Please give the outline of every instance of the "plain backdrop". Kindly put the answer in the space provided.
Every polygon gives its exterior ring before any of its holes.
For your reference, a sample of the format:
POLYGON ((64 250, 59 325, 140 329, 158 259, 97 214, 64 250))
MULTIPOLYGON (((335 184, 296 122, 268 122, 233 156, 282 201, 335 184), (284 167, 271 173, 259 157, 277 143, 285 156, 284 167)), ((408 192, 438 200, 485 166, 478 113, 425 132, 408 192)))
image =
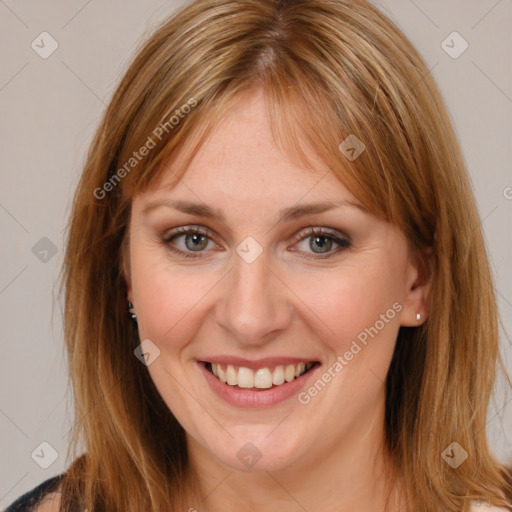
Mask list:
MULTIPOLYGON (((61 264, 66 224, 72 197, 90 140, 103 112, 137 45, 149 34, 156 23, 173 12, 183 2, 155 0, 68 0, 0 0, 0 45, 2 56, 0 72, 0 157, 1 161, 0 216, 0 313, 2 333, 0 415, 0 509, 8 506, 15 498, 46 479, 65 470, 69 428, 73 410, 69 399, 61 319, 62 304, 57 295, 57 280, 61 264), (54 44, 59 46, 48 58, 41 58, 54 44)), ((375 4, 394 20, 422 53, 446 100, 467 161, 492 262, 500 308, 506 332, 510 338, 512 311, 512 177, 511 173, 512 107, 512 0, 375 0, 375 4), (454 59, 467 42, 468 48, 454 59)), ((487 428, 492 447, 499 458, 512 464, 512 403, 498 380, 496 406, 491 406, 487 428)), ((502 350, 510 372, 511 346, 502 335, 502 350)))

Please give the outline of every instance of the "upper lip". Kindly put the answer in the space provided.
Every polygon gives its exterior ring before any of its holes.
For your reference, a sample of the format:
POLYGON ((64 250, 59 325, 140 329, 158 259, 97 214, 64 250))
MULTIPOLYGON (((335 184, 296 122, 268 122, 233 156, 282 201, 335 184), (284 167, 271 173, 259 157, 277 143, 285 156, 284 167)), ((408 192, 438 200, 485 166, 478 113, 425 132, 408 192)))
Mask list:
POLYGON ((294 365, 300 363, 310 363, 318 362, 315 358, 303 358, 280 356, 267 357, 258 359, 251 359, 253 360, 227 355, 219 355, 217 356, 213 356, 200 359, 201 362, 218 363, 230 364, 230 365, 238 367, 245 367, 251 369, 258 369, 270 366, 287 365, 291 364, 294 365))

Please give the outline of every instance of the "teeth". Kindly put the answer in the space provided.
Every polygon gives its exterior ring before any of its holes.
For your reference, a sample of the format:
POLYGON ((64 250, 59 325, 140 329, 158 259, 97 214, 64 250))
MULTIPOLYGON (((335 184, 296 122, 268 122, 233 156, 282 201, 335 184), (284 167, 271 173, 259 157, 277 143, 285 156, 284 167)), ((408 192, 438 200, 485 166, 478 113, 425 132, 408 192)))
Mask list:
MULTIPOLYGON (((237 373, 233 366, 228 364, 227 368, 226 373, 227 384, 232 385, 237 385, 238 380, 237 379, 237 373)), ((218 366, 216 365, 212 365, 212 370, 214 366, 218 366)))
POLYGON ((296 370, 294 365, 288 365, 287 367, 286 365, 285 374, 284 374, 286 382, 291 382, 295 377, 295 370, 296 370))
POLYGON ((223 382, 226 383, 227 379, 224 371, 220 365, 217 365, 218 378, 223 382))
POLYGON ((290 382, 302 375, 313 366, 313 363, 306 363, 302 362, 295 365, 292 364, 284 366, 280 365, 275 367, 273 371, 266 367, 257 370, 257 371, 244 367, 237 368, 232 365, 227 365, 223 368, 219 363, 211 363, 211 372, 223 382, 231 386, 236 386, 249 389, 253 388, 264 389, 270 388, 274 385, 280 385, 286 382, 290 382))
POLYGON ((240 367, 238 373, 238 381, 237 383, 239 387, 244 388, 254 388, 254 372, 248 368, 240 367))
POLYGON ((296 366, 295 373, 295 377, 299 377, 303 372, 304 374, 305 368, 305 363, 300 363, 296 366))
POLYGON ((254 381, 254 387, 262 389, 272 387, 273 384, 272 379, 272 374, 268 368, 258 369, 255 374, 254 381))
POLYGON ((285 381, 284 371, 283 366, 277 366, 274 371, 273 374, 272 379, 272 383, 275 385, 279 385, 284 383, 285 381))

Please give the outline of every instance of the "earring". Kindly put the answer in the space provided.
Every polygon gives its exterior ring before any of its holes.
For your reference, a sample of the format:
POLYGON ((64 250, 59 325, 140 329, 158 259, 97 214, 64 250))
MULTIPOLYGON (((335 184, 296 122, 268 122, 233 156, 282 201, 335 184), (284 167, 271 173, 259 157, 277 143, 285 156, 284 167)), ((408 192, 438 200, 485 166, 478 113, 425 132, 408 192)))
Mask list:
POLYGON ((131 315, 132 320, 136 323, 137 323, 137 316, 133 311, 134 307, 132 303, 129 300, 128 305, 128 309, 131 315))
POLYGON ((416 318, 417 321, 419 322, 421 319, 421 314, 419 313, 417 313, 416 318))

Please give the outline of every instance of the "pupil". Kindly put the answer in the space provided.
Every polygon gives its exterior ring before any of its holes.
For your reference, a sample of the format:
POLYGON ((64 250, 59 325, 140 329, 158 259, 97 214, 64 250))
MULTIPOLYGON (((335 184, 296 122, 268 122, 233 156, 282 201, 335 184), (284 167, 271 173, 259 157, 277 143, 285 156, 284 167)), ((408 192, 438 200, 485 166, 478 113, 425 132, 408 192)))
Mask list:
POLYGON ((191 235, 187 235, 186 240, 186 245, 188 249, 194 250, 200 248, 198 249, 202 249, 208 244, 204 243, 206 239, 205 235, 200 234, 195 234, 191 235), (188 242, 189 242, 191 238, 194 241, 192 246, 189 246, 188 242), (198 241, 203 242, 202 245, 197 245, 196 242, 198 241))
MULTIPOLYGON (((325 246, 332 242, 328 237, 324 236, 318 236, 314 238, 314 243, 317 243, 318 245, 316 247, 325 248, 325 246), (323 240, 324 242, 328 242, 326 243, 328 244, 320 242, 323 240)), ((315 249, 315 245, 314 247, 313 244, 310 244, 312 249, 314 250, 315 249)), ((319 251, 322 252, 328 252, 326 251, 319 251)), ((329 248, 328 246, 327 251, 329 248)))

